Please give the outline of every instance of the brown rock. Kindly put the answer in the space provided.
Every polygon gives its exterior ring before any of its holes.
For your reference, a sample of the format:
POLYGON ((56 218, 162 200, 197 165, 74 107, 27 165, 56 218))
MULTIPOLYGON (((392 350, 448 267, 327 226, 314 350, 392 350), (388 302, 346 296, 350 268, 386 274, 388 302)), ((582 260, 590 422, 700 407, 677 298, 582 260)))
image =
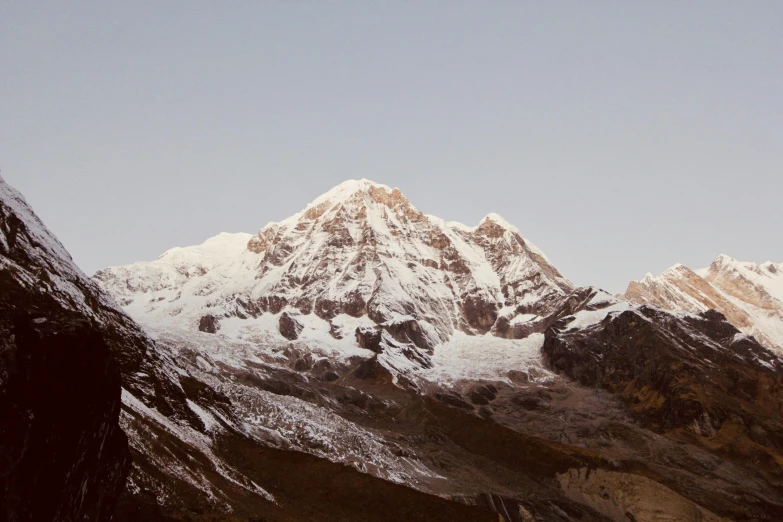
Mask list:
POLYGON ((219 320, 215 316, 211 315, 206 315, 201 318, 199 324, 199 331, 207 333, 215 334, 220 329, 219 320))
POLYGON ((285 338, 293 341, 297 339, 303 329, 303 325, 296 319, 295 315, 289 312, 285 312, 280 316, 278 328, 280 332, 285 338))
POLYGON ((376 353, 382 353, 382 348, 381 344, 382 336, 382 332, 380 329, 372 327, 357 327, 355 333, 357 342, 361 348, 368 349, 376 353))

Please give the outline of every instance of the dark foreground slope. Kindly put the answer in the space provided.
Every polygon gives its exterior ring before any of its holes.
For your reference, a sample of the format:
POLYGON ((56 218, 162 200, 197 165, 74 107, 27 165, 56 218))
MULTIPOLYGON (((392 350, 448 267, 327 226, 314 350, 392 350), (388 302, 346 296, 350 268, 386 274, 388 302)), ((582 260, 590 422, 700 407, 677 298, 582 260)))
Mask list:
POLYGON ((58 256, 59 245, 40 233, 40 225, 20 198, 0 178, 0 520, 109 520, 131 464, 127 441, 118 424, 120 409, 120 376, 106 339, 87 316, 65 297, 69 288, 49 276, 58 266, 45 260, 58 256))

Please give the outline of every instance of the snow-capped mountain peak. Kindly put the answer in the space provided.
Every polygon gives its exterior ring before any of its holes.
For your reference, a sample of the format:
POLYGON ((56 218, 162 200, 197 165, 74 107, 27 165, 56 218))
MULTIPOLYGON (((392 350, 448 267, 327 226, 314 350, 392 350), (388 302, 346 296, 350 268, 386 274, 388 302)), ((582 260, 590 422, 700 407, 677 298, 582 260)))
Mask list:
POLYGON ((347 180, 334 187, 325 193, 319 196, 307 205, 306 209, 317 206, 325 202, 337 203, 347 201, 353 198, 356 194, 360 194, 372 197, 373 194, 382 192, 389 193, 396 192, 401 194, 398 188, 393 189, 386 185, 375 182, 365 178, 355 180, 347 180))
POLYGON ((630 282, 624 297, 632 302, 652 304, 670 310, 680 309, 691 312, 701 312, 711 308, 720 311, 738 328, 747 334, 752 335, 769 348, 783 353, 783 266, 769 262, 759 265, 755 263, 739 261, 722 253, 706 268, 692 270, 681 264, 674 265, 657 277, 647 274, 642 280, 630 282))
POLYGON ((518 229, 503 218, 503 217, 496 213, 488 213, 480 222, 480 226, 491 223, 496 225, 513 233, 519 233, 518 229))
POLYGON ((94 276, 141 322, 175 320, 196 330, 205 316, 214 316, 216 323, 231 317, 252 321, 266 314, 277 316, 287 310, 323 322, 323 331, 334 332, 341 317, 358 318, 380 326, 398 317, 414 317, 430 347, 445 341, 456 331, 479 335, 491 331, 501 314, 508 321, 519 315, 542 315, 574 288, 535 246, 520 236, 518 229, 496 214, 488 214, 475 228, 423 214, 397 189, 364 179, 346 181, 313 200, 302 211, 282 221, 269 223, 256 234, 222 234, 198 246, 169 250, 155 261, 105 269, 94 276))

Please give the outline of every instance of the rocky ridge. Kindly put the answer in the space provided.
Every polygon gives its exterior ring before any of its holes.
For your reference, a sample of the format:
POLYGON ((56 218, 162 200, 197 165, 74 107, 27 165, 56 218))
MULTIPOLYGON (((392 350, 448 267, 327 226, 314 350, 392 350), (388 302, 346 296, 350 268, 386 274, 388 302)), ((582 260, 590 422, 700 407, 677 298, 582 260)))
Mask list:
POLYGON ((631 282, 623 297, 633 303, 654 305, 667 310, 681 310, 697 313, 712 309, 720 312, 743 333, 754 337, 765 346, 783 355, 783 264, 768 262, 759 265, 754 263, 738 261, 725 255, 720 255, 707 269, 692 270, 681 264, 675 265, 656 277, 649 273, 641 280, 631 282))

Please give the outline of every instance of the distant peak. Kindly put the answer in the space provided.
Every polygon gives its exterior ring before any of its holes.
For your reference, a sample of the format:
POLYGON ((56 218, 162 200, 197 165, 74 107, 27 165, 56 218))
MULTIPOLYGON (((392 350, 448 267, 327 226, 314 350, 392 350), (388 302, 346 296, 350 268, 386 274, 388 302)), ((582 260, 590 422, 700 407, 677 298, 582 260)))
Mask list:
POLYGON ((391 190, 388 186, 381 184, 365 178, 359 179, 350 179, 343 182, 332 188, 329 192, 336 191, 343 191, 364 190, 371 187, 378 188, 383 188, 391 190))
POLYGON ((341 196, 348 196, 358 192, 367 192, 371 189, 382 189, 388 191, 392 191, 392 188, 386 185, 374 182, 368 179, 363 178, 357 180, 355 179, 347 180, 339 184, 317 198, 313 203, 324 200, 337 198, 341 196))
POLYGON ((664 280, 668 277, 676 277, 678 278, 684 275, 694 273, 691 269, 680 263, 676 263, 662 272, 657 276, 650 272, 647 272, 642 279, 638 280, 638 282, 645 283, 657 283, 664 279, 664 280))
POLYGON ((664 276, 687 277, 692 277, 695 273, 692 269, 680 263, 677 263, 666 270, 660 275, 664 276))
POLYGON ((518 233, 518 229, 510 223, 497 213, 489 213, 481 220, 480 225, 490 222, 510 231, 518 233))
POLYGON ((721 254, 715 259, 714 263, 720 264, 724 264, 733 263, 737 261, 733 258, 725 254, 721 254))

